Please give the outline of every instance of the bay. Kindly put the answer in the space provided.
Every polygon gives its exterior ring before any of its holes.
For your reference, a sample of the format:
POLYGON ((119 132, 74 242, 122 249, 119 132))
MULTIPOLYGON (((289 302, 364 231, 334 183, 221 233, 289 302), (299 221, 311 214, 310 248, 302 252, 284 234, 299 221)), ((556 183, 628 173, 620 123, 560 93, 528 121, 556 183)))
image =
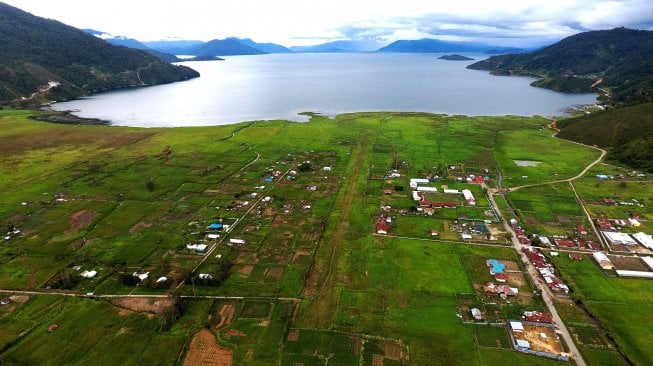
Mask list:
MULTIPOLYGON (((201 72, 201 77, 188 81, 150 87, 131 88, 101 93, 69 102, 55 103, 50 107, 56 110, 73 110, 77 116, 107 120, 116 125, 143 127, 174 127, 230 124, 244 121, 283 119, 295 121, 306 121, 307 117, 298 113, 311 112, 332 115, 349 112, 377 111, 422 112, 469 115, 533 115, 560 116, 567 108, 577 105, 594 103, 596 94, 566 94, 529 86, 532 78, 520 77, 494 76, 484 71, 471 70, 464 68, 474 61, 450 61, 438 59, 439 54, 275 54, 267 55, 229 57, 226 61, 188 62, 182 63, 201 72)), ((479 60, 487 56, 469 55, 479 60)))

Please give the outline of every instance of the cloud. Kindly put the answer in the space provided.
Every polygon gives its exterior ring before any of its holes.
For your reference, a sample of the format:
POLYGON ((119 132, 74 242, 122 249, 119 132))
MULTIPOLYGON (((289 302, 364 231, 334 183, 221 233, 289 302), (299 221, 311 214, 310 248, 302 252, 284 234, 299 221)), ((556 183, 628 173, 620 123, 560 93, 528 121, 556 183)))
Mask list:
POLYGON ((259 41, 272 41, 289 45, 298 41, 302 43, 347 39, 354 40, 374 40, 388 42, 404 37, 419 38, 425 37, 466 40, 491 40, 507 45, 526 44, 558 39, 587 30, 612 28, 621 26, 643 29, 653 29, 653 0, 411 0, 403 2, 395 0, 280 0, 270 1, 248 0, 222 0, 215 2, 200 0, 160 0, 154 8, 149 1, 115 0, 108 2, 95 2, 84 0, 45 1, 41 0, 3 0, 13 5, 39 15, 59 20, 79 28, 91 28, 144 40, 150 40, 171 37, 206 40, 231 36, 249 37, 259 41))

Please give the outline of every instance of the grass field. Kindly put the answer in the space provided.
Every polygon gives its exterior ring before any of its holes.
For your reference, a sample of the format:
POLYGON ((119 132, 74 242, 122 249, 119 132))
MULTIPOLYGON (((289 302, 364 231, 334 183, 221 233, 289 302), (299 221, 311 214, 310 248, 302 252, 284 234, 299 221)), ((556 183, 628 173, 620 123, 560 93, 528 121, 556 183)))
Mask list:
MULTIPOLYGON (((459 313, 464 301, 479 305, 492 321, 502 321, 544 307, 521 268, 515 250, 476 233, 475 242, 492 246, 469 245, 460 241, 460 231, 470 228, 468 219, 495 220, 481 185, 464 183, 469 174, 487 176, 492 187, 501 169, 506 187, 572 177, 597 156, 596 151, 556 139, 542 129, 543 118, 446 116, 417 113, 357 113, 328 118, 315 115, 308 124, 276 121, 198 128, 160 129, 60 125, 35 122, 27 117, 35 112, 0 110, 0 227, 20 232, 0 241, 0 289, 74 293, 209 296, 187 301, 178 315, 174 306, 155 312, 127 310, 104 300, 45 295, 0 307, 2 364, 178 364, 185 356, 193 336, 204 327, 220 346, 233 351, 233 364, 246 365, 409 365, 558 364, 510 350, 504 328, 463 324, 459 313), (432 215, 418 214, 407 183, 411 177, 436 177, 436 188, 471 189, 478 202, 468 206, 459 195, 434 194, 429 200, 458 202, 457 209, 437 209, 432 215), (491 279, 484 262, 493 257, 514 266, 509 282, 525 295, 512 302, 488 300, 477 287, 491 279), (372 235, 383 204, 394 219, 388 236, 372 235), (513 160, 538 160, 538 167, 519 167, 513 160), (210 255, 186 247, 204 242, 210 255), (133 272, 150 274, 143 282, 132 279, 133 272), (212 222, 231 226, 227 229, 207 229, 212 222), (98 271, 93 279, 81 278, 81 272, 98 271), (399 177, 387 177, 394 168, 402 173, 399 177), (51 324, 59 325, 55 332, 46 331, 51 324), (430 231, 440 231, 435 241, 430 231)), ((628 303, 643 304, 631 314, 645 317, 651 282, 606 278, 588 261, 570 263, 561 257, 555 261, 567 281, 606 325, 624 351, 640 364, 650 363, 650 336, 636 337, 648 323, 629 323, 628 303)), ((551 233, 564 232, 584 219, 568 183, 520 189, 507 196, 527 226, 551 233)), ((613 188, 610 181, 597 187, 588 177, 578 182, 582 198, 600 197, 613 188)), ((594 330, 580 326, 581 341, 589 347, 588 358, 601 358, 594 330)), ((629 182, 623 199, 650 194, 649 187, 629 182)))

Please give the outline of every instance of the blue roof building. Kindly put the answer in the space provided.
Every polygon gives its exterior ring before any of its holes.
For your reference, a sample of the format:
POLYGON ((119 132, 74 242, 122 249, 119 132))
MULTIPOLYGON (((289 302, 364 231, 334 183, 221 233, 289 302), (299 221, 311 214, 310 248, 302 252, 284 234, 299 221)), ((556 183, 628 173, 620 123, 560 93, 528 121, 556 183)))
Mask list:
POLYGON ((212 230, 222 230, 223 228, 223 224, 221 223, 213 223, 209 225, 209 229, 212 230))

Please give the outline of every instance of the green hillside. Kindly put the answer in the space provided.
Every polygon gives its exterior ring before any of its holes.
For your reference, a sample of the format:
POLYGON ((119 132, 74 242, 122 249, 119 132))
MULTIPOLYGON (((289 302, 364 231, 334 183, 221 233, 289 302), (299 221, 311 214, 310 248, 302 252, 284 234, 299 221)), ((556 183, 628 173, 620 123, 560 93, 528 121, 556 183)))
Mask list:
POLYGON ((653 61, 650 57, 653 53, 653 31, 648 31, 617 28, 612 30, 592 31, 582 33, 568 37, 555 44, 531 53, 496 56, 470 65, 472 69, 490 70, 495 75, 521 75, 541 78, 532 85, 559 91, 580 93, 589 92, 603 93, 602 99, 606 102, 617 105, 632 104, 653 101, 653 61))
POLYGON ((189 68, 171 65, 143 51, 112 45, 82 31, 55 21, 34 16, 4 3, 0 3, 0 42, 2 49, 0 56, 0 103, 15 101, 31 104, 36 104, 49 100, 63 100, 99 91, 122 87, 158 84, 184 80, 200 76, 197 72, 189 68), (50 82, 60 83, 57 87, 47 89, 50 82))
POLYGON ((609 158, 639 169, 653 172, 653 102, 639 105, 604 111, 562 121, 558 125, 561 130, 558 136, 567 139, 591 145, 597 145, 609 150, 609 158))

